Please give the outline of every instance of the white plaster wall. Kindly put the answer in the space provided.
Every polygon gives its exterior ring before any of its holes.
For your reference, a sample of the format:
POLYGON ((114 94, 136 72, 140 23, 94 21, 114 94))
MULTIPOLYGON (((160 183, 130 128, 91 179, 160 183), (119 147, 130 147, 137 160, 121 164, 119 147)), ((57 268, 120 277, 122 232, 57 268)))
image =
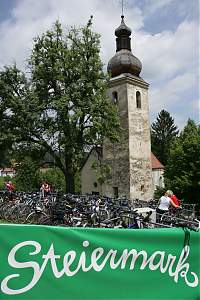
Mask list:
POLYGON ((152 172, 153 188, 155 190, 157 186, 165 188, 164 187, 164 176, 163 178, 164 170, 162 169, 153 169, 152 172), (159 179, 162 178, 162 180, 159 179))
POLYGON ((94 169, 91 168, 92 164, 96 159, 97 161, 97 155, 95 151, 92 151, 86 162, 81 171, 81 190, 82 194, 91 193, 94 191, 95 192, 99 192, 100 194, 102 193, 102 189, 101 185, 97 182, 96 174, 97 176, 97 174, 94 169), (95 181, 97 183, 97 187, 94 186, 95 181))

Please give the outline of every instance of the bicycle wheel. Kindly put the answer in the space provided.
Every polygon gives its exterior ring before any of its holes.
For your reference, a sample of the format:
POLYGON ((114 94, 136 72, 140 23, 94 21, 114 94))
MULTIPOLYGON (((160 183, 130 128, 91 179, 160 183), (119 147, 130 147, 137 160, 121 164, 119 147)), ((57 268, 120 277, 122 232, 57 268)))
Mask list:
POLYGON ((39 213, 33 212, 29 214, 26 219, 24 223, 29 224, 38 224, 42 223, 40 222, 43 217, 46 216, 47 218, 47 215, 45 213, 41 212, 39 213))
POLYGON ((164 213, 161 218, 160 221, 161 223, 167 225, 171 225, 173 220, 172 221, 172 216, 167 212, 168 213, 164 213))
POLYGON ((40 220, 40 224, 43 225, 52 225, 52 218, 51 217, 47 215, 42 215, 44 216, 41 216, 40 220))

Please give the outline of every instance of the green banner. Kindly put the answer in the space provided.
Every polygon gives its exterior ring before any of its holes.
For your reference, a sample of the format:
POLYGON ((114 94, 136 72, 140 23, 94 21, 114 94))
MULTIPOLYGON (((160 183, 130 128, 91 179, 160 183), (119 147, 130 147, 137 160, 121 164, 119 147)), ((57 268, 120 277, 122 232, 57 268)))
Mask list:
POLYGON ((199 277, 200 271, 200 233, 184 231, 183 229, 149 229, 145 230, 96 229, 54 227, 31 225, 0 225, 0 266, 1 270, 0 279, 1 288, 0 299, 26 300, 43 300, 47 299, 62 300, 93 300, 97 299, 112 300, 124 299, 128 300, 137 299, 154 300, 158 299, 195 300, 200 299, 199 277))

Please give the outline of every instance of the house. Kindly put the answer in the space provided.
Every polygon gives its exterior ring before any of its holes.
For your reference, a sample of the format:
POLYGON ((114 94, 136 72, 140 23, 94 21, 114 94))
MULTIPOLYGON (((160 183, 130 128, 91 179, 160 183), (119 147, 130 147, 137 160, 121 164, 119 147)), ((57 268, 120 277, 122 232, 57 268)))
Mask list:
POLYGON ((14 177, 16 173, 15 174, 15 169, 14 168, 10 168, 4 167, 6 168, 1 168, 0 171, 0 177, 6 177, 7 176, 14 177))
POLYGON ((157 186, 158 187, 164 188, 164 176, 163 178, 164 171, 164 167, 161 163, 156 157, 153 153, 151 153, 151 157, 152 171, 152 180, 153 190, 156 190, 157 186))

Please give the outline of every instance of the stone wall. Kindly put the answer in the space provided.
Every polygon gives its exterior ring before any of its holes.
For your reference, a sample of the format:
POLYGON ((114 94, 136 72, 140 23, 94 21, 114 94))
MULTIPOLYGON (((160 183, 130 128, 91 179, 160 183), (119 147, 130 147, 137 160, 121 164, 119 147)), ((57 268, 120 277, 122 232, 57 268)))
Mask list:
MULTIPOLYGON (((129 137, 128 128, 128 112, 127 91, 127 87, 126 82, 121 82, 113 85, 111 84, 108 90, 108 94, 112 102, 113 93, 117 93, 118 97, 118 101, 117 105, 120 118, 120 122, 122 130, 120 134, 120 143, 113 144, 107 140, 104 142, 103 151, 103 159, 104 163, 110 166, 111 170, 110 176, 109 176, 107 181, 102 187, 105 194, 109 196, 113 196, 113 188, 117 186, 119 195, 126 195, 128 198, 130 195, 129 172, 129 147, 127 142, 129 137)), ((112 78, 111 82, 114 80, 112 78)))
POLYGON ((130 180, 130 198, 137 198, 147 200, 151 198, 153 193, 152 186, 151 154, 150 133, 149 111, 148 98, 148 84, 141 80, 133 78, 129 78, 127 86, 128 109, 129 123, 129 138, 130 180), (141 97, 141 107, 137 108, 136 93, 139 92, 141 97))
POLYGON ((158 187, 164 188, 165 184, 164 186, 164 169, 154 169, 152 170, 153 184, 153 190, 157 189, 155 188, 158 187))

